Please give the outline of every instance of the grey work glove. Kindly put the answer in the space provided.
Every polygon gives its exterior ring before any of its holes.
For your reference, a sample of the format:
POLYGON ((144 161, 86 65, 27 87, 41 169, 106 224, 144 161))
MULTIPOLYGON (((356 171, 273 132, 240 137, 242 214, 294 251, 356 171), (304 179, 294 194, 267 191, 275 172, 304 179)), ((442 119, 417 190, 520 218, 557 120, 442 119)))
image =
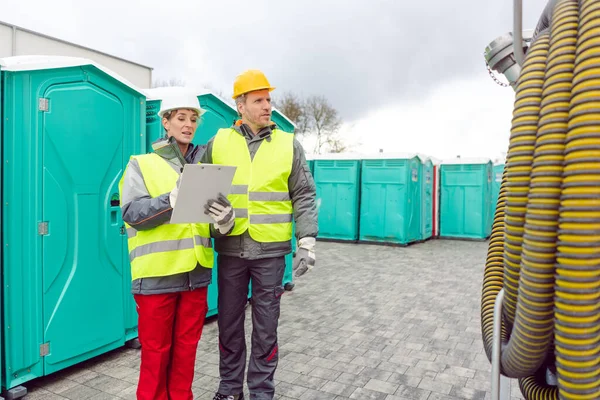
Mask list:
POLYGON ((214 224, 215 228, 222 234, 227 234, 233 226, 235 221, 235 213, 231 204, 227 198, 220 193, 217 199, 208 200, 204 207, 205 209, 205 214, 210 216, 215 221, 214 224))
POLYGON ((292 266, 295 277, 299 277, 303 275, 314 267, 315 263, 315 254, 314 250, 316 243, 316 239, 312 237, 305 237, 300 239, 298 243, 298 247, 294 255, 293 260, 293 266, 292 266))

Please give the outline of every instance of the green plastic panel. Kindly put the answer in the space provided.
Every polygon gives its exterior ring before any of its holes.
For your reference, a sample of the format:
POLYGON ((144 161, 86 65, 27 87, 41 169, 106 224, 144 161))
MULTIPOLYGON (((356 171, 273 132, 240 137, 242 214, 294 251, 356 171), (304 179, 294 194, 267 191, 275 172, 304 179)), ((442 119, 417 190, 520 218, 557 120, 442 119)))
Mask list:
POLYGON ((499 196, 500 188, 505 165, 503 164, 493 165, 493 173, 491 189, 492 193, 491 194, 491 215, 492 223, 493 225, 493 220, 496 208, 497 201, 499 196))
POLYGON ((403 159, 384 159, 362 160, 360 207, 360 232, 359 237, 361 241, 370 241, 394 244, 406 244, 421 240, 421 218, 422 208, 421 203, 422 189, 421 185, 422 171, 422 161, 418 157, 403 159))
POLYGON ((359 220, 360 168, 361 164, 360 160, 330 160, 321 159, 315 160, 314 171, 314 177, 317 190, 317 197, 320 201, 318 220, 319 228, 318 238, 354 241, 358 240, 359 220))
POLYGON ((315 160, 307 160, 308 165, 311 173, 313 176, 314 178, 314 164, 315 160))
POLYGON ((441 164, 440 169, 440 237, 476 239, 485 239, 490 235, 493 217, 491 215, 492 189, 492 162, 485 164, 441 164))
MULTIPOLYGON (((202 115, 200 124, 193 139, 193 143, 197 145, 206 144, 216 133, 218 129, 231 127, 236 118, 237 114, 234 108, 213 94, 209 93, 198 96, 201 107, 207 111, 202 115)), ((146 127, 148 151, 152 149, 151 144, 165 134, 161 121, 157 114, 160 108, 161 100, 151 100, 147 102, 146 115, 146 127)))
POLYGON ((433 231, 433 197, 434 187, 433 183, 434 177, 434 170, 432 161, 429 159, 423 162, 423 177, 422 181, 423 185, 423 198, 422 203, 423 207, 422 220, 423 224, 422 231, 422 239, 426 240, 432 237, 433 231))
POLYGON ((273 109, 272 111, 271 120, 282 130, 286 132, 293 133, 295 129, 294 124, 282 113, 278 110, 277 109, 273 109))
POLYGON ((3 264, 4 360, 4 388, 11 388, 35 378, 55 372, 123 345, 128 336, 135 336, 136 326, 135 310, 130 291, 130 277, 126 261, 126 236, 121 233, 122 222, 118 198, 118 181, 130 156, 145 151, 144 116, 145 98, 97 69, 87 66, 26 72, 3 72, 3 177, 3 264), (49 111, 38 111, 39 98, 48 100, 49 111), (40 222, 48 222, 48 234, 39 234, 40 222), (48 344, 49 354, 40 356, 40 347, 48 344))

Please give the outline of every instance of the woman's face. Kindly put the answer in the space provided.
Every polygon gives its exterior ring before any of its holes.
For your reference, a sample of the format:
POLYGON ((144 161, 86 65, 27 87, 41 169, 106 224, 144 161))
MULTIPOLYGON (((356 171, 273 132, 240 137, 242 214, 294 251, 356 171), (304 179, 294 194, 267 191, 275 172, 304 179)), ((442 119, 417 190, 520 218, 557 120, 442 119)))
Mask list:
POLYGON ((181 109, 172 111, 171 112, 169 117, 168 113, 162 121, 169 137, 173 137, 179 144, 188 144, 192 142, 198 125, 198 115, 195 111, 186 109, 181 109))

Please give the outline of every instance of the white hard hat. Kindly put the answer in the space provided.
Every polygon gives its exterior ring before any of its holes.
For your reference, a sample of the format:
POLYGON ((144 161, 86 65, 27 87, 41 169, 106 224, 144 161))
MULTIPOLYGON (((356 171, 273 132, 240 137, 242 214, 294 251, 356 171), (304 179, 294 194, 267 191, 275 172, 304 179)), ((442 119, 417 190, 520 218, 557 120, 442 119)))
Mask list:
POLYGON ((207 111, 201 108, 197 95, 193 91, 178 87, 174 87, 167 91, 163 91, 163 95, 161 99, 161 105, 158 114, 161 118, 169 111, 180 109, 190 109, 194 110, 198 113, 199 117, 207 111))

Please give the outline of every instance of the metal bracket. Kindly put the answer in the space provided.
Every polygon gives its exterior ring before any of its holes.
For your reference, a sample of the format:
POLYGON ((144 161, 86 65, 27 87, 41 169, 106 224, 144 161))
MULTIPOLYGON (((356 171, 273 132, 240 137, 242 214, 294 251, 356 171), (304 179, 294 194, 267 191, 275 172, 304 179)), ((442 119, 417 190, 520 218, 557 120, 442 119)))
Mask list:
POLYGON ((501 374, 501 350, 502 340, 501 338, 502 306, 504 295, 504 289, 501 289, 498 294, 495 301, 493 317, 493 327, 492 356, 491 365, 492 369, 491 376, 491 400, 510 400, 510 379, 502 375, 501 374))
POLYGON ((38 101, 38 110, 41 111, 47 112, 49 109, 49 102, 47 98, 39 98, 38 101))
POLYGON ((48 235, 49 231, 48 224, 48 222, 39 222, 38 225, 38 234, 41 235, 48 235))
POLYGON ((40 357, 42 357, 47 356, 50 352, 49 347, 49 343, 45 343, 41 345, 40 346, 40 357))

